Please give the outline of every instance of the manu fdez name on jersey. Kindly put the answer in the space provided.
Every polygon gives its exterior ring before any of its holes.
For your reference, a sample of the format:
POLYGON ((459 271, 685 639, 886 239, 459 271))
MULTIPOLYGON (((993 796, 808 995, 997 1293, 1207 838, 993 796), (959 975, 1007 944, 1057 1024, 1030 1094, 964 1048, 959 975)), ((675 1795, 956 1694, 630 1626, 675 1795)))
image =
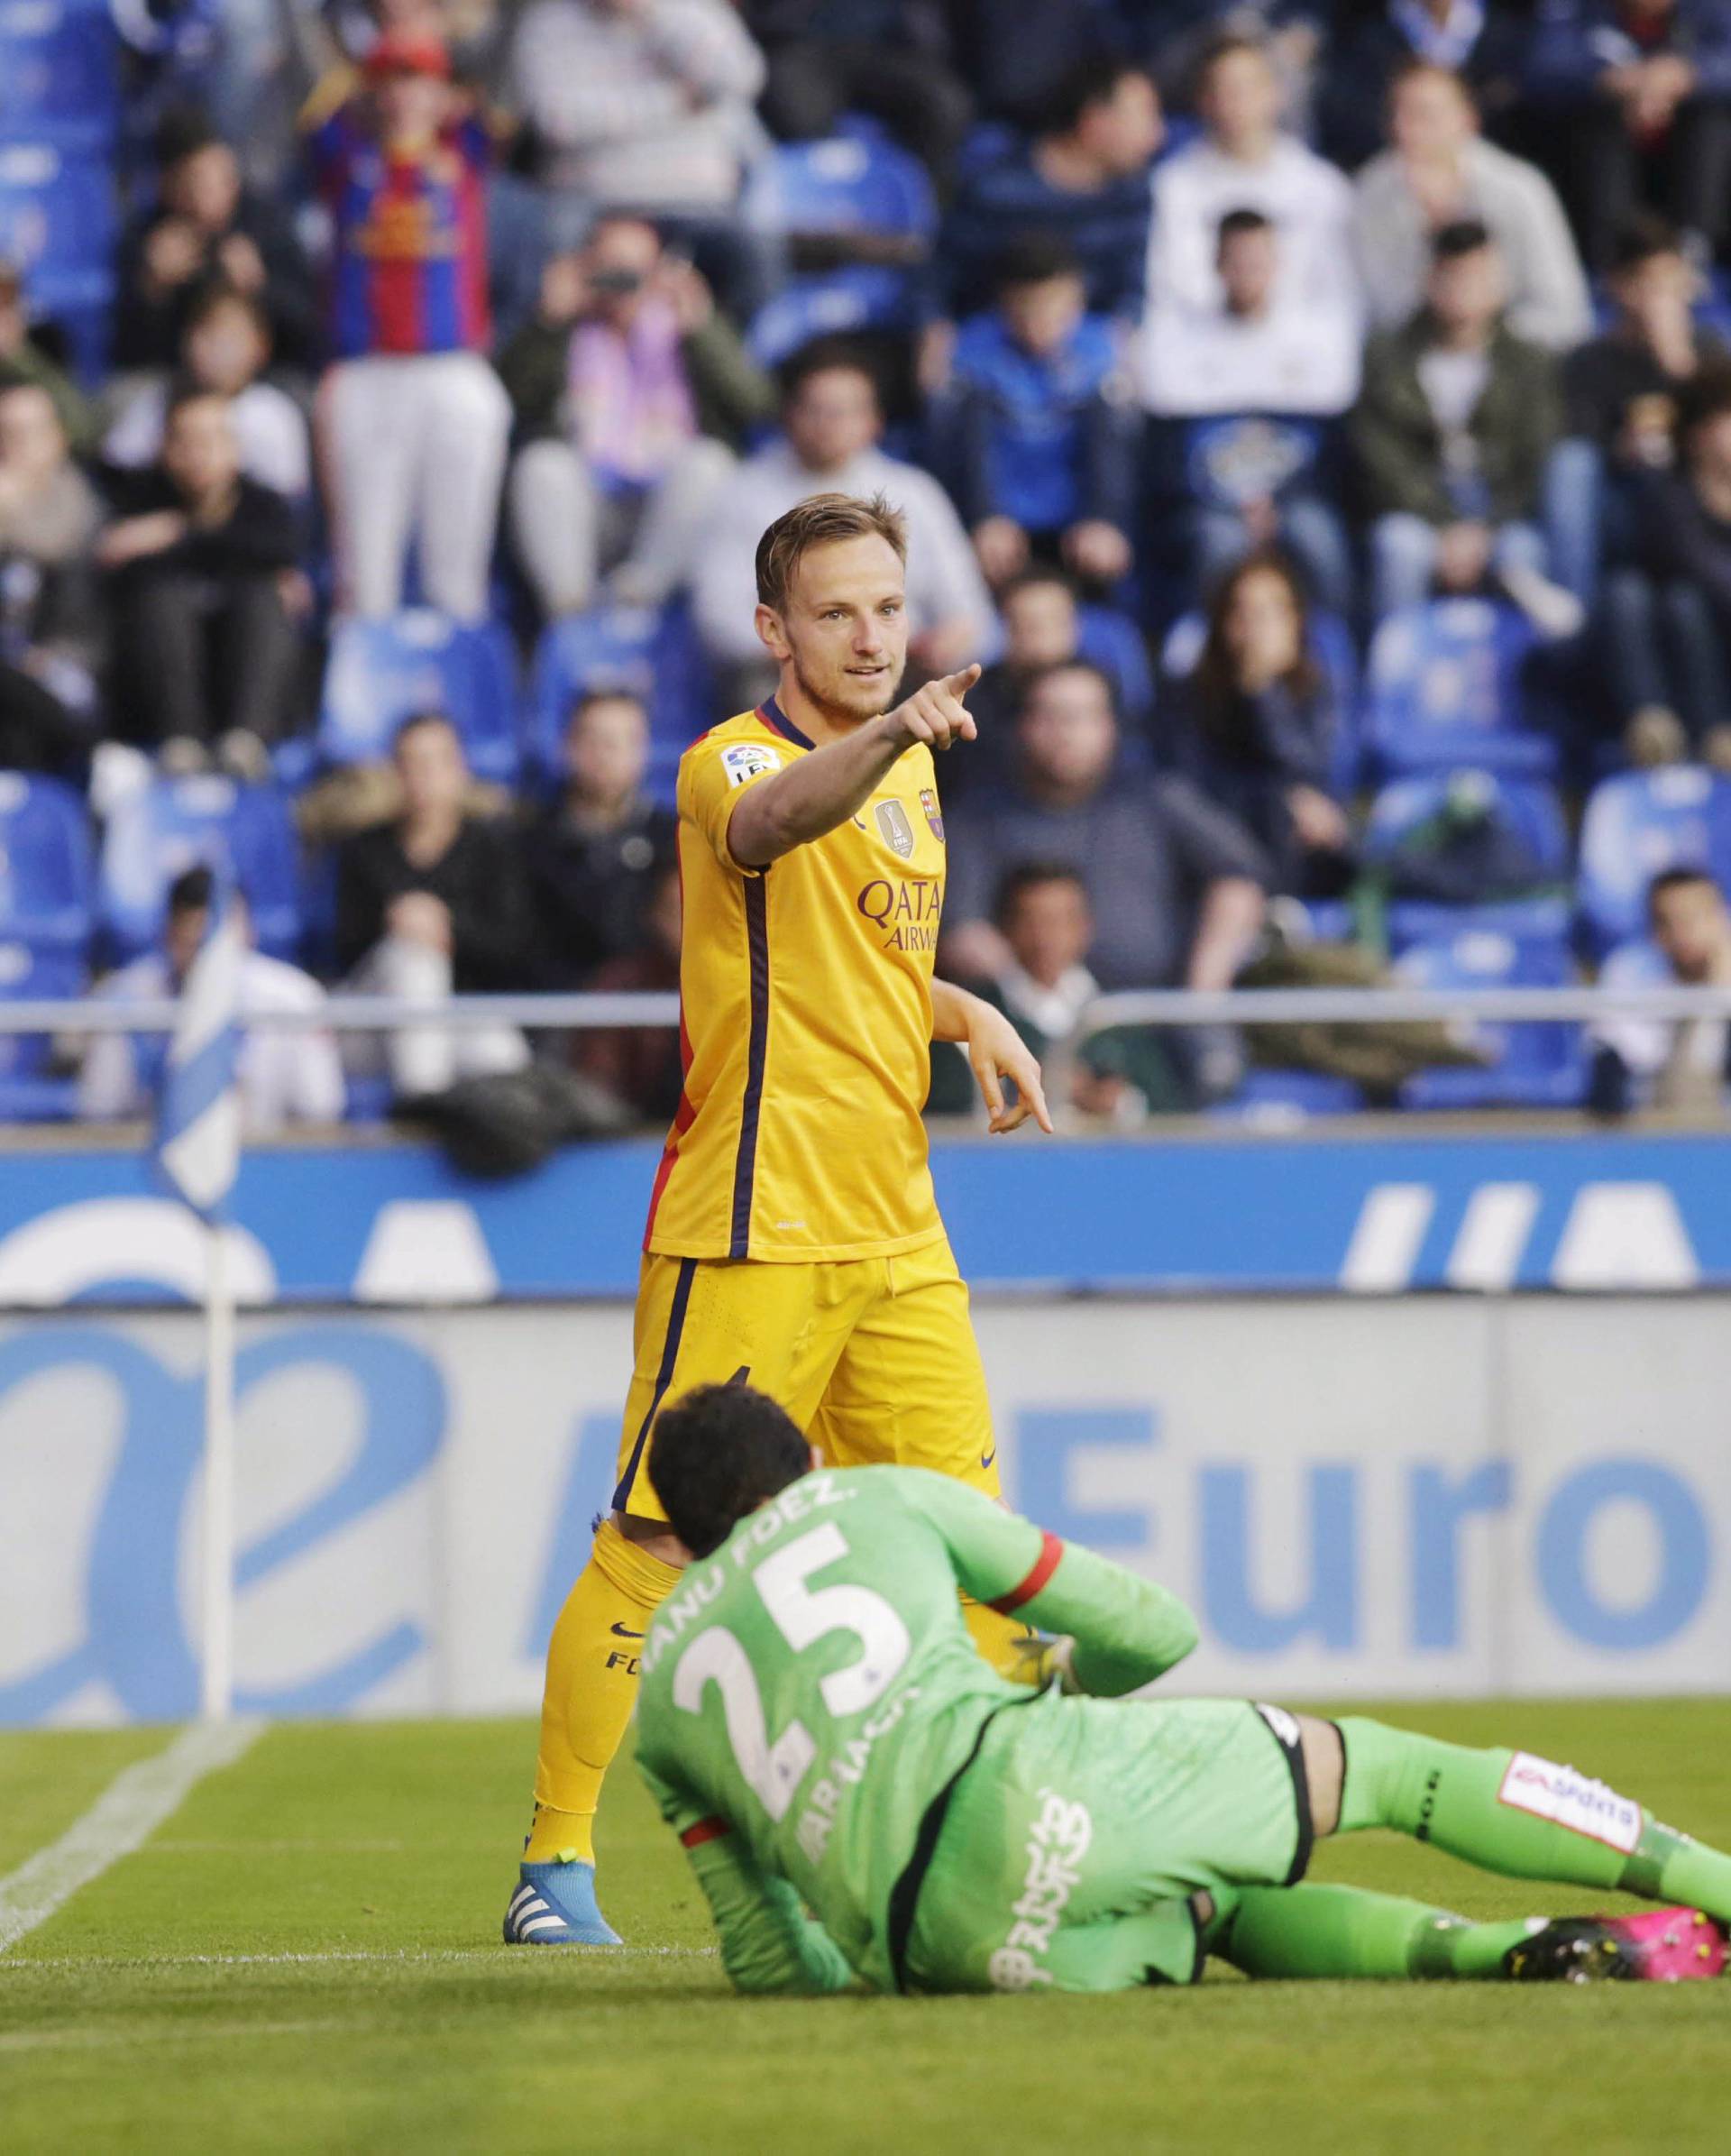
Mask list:
POLYGON ((830 1473, 817 1472, 802 1477, 755 1514, 744 1532, 736 1532, 728 1545, 726 1557, 692 1571, 678 1592, 662 1606, 653 1623, 642 1658, 645 1675, 653 1671, 662 1654, 677 1642, 720 1592, 728 1576, 728 1564, 736 1571, 745 1571, 755 1550, 785 1527, 818 1510, 845 1504, 858 1495, 857 1488, 838 1488, 830 1473))

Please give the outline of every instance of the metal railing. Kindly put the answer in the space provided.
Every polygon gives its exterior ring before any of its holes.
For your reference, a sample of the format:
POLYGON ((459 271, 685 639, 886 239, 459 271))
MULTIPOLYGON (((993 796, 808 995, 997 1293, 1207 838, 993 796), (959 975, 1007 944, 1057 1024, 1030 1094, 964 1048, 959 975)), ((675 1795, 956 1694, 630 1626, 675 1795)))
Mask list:
MULTIPOLYGON (((1085 1008, 1076 1032, 1083 1037, 1119 1024, 1164 1027, 1410 1022, 1465 1017, 1499 1024, 1543 1022, 1588 1023, 1614 1016, 1667 1022, 1731 1019, 1731 986, 1580 985, 1563 986, 1424 989, 1402 986, 1247 989, 1224 991, 1134 990, 1101 995, 1085 1008)), ((679 998, 673 993, 462 995, 438 1004, 338 993, 310 1008, 242 1014, 249 1027, 290 1031, 389 1032, 401 1028, 517 1026, 527 1030, 673 1029, 679 1022, 679 998)), ((0 1001, 0 1035, 157 1033, 172 1031, 179 1006, 169 1000, 130 1002, 95 996, 78 999, 0 1001)))

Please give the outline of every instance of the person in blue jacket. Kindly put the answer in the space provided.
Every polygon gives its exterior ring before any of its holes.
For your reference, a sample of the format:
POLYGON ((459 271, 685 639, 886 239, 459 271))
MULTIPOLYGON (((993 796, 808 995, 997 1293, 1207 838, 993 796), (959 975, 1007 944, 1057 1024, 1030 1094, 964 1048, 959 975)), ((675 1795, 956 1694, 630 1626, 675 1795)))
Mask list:
POLYGON ((1021 572, 1033 555, 1061 558, 1083 580, 1110 583, 1128 572, 1138 421, 1122 375, 1119 328, 1102 316, 1087 313, 1084 272, 1072 247, 1058 235, 1031 234, 1006 249, 998 266, 998 305, 961 325, 954 355, 952 386, 935 431, 953 458, 952 490, 988 579, 998 586, 1021 572))

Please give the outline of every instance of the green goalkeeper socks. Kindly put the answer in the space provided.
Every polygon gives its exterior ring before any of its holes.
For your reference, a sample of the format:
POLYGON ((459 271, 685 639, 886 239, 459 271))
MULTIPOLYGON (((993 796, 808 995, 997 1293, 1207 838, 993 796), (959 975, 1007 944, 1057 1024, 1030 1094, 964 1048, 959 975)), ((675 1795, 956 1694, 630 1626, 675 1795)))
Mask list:
POLYGON ((1508 1876, 1625 1891, 1646 1899, 1686 1903, 1731 1922, 1731 1858, 1656 1822, 1644 1809, 1590 1778, 1525 1752, 1469 1749, 1351 1716, 1339 1722, 1346 1757, 1340 1831, 1380 1826, 1402 1831, 1481 1867, 1508 1876))
POLYGON ((1478 1924, 1417 1903, 1346 1886, 1306 1884, 1292 1887, 1250 1887, 1241 1890, 1230 1928, 1215 1950, 1251 1977, 1280 1978, 1495 1978, 1504 1974, 1504 1956, 1530 1936, 1534 1925, 1528 1920, 1478 1924))

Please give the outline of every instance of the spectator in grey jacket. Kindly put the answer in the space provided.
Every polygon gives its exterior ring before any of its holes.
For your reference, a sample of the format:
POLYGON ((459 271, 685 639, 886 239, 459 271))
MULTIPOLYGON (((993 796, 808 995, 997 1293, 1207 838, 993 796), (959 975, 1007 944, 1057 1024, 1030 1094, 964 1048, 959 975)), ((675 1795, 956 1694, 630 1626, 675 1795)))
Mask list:
POLYGON ((1464 218, 1483 223, 1501 253, 1508 282, 1507 326, 1517 336, 1564 352, 1591 334, 1592 312, 1586 280, 1562 208, 1550 182, 1537 168, 1482 139, 1472 94, 1458 73, 1428 60, 1415 60, 1401 70, 1390 88, 1388 113, 1390 148, 1367 163, 1355 179, 1354 231, 1368 311, 1375 327, 1404 323, 1422 302, 1433 235, 1441 227, 1464 218))
POLYGON ((1186 985, 1212 990, 1228 986, 1261 927, 1268 867, 1261 850, 1242 826, 1183 780, 1126 778, 1119 769, 1119 730, 1107 678, 1086 662, 1069 661, 1048 669, 1030 684, 1017 723, 1015 763, 1005 784, 959 809, 952 821, 945 930, 945 962, 964 975, 997 977, 1012 959, 994 921, 994 895, 1010 868, 1033 858, 1064 862, 1083 875, 1097 926, 1088 964, 1105 987, 1186 985))
POLYGON ((1497 584, 1553 634, 1579 627, 1578 602, 1545 580, 1546 546, 1534 521, 1545 461, 1561 431, 1562 412, 1557 368, 1550 353, 1513 335, 1501 320, 1506 288, 1500 257, 1484 225, 1464 221, 1443 227, 1435 236, 1425 307, 1401 328, 1371 339, 1351 433, 1371 525, 1372 606, 1377 617, 1423 600, 1434 589, 1461 594, 1497 584))

